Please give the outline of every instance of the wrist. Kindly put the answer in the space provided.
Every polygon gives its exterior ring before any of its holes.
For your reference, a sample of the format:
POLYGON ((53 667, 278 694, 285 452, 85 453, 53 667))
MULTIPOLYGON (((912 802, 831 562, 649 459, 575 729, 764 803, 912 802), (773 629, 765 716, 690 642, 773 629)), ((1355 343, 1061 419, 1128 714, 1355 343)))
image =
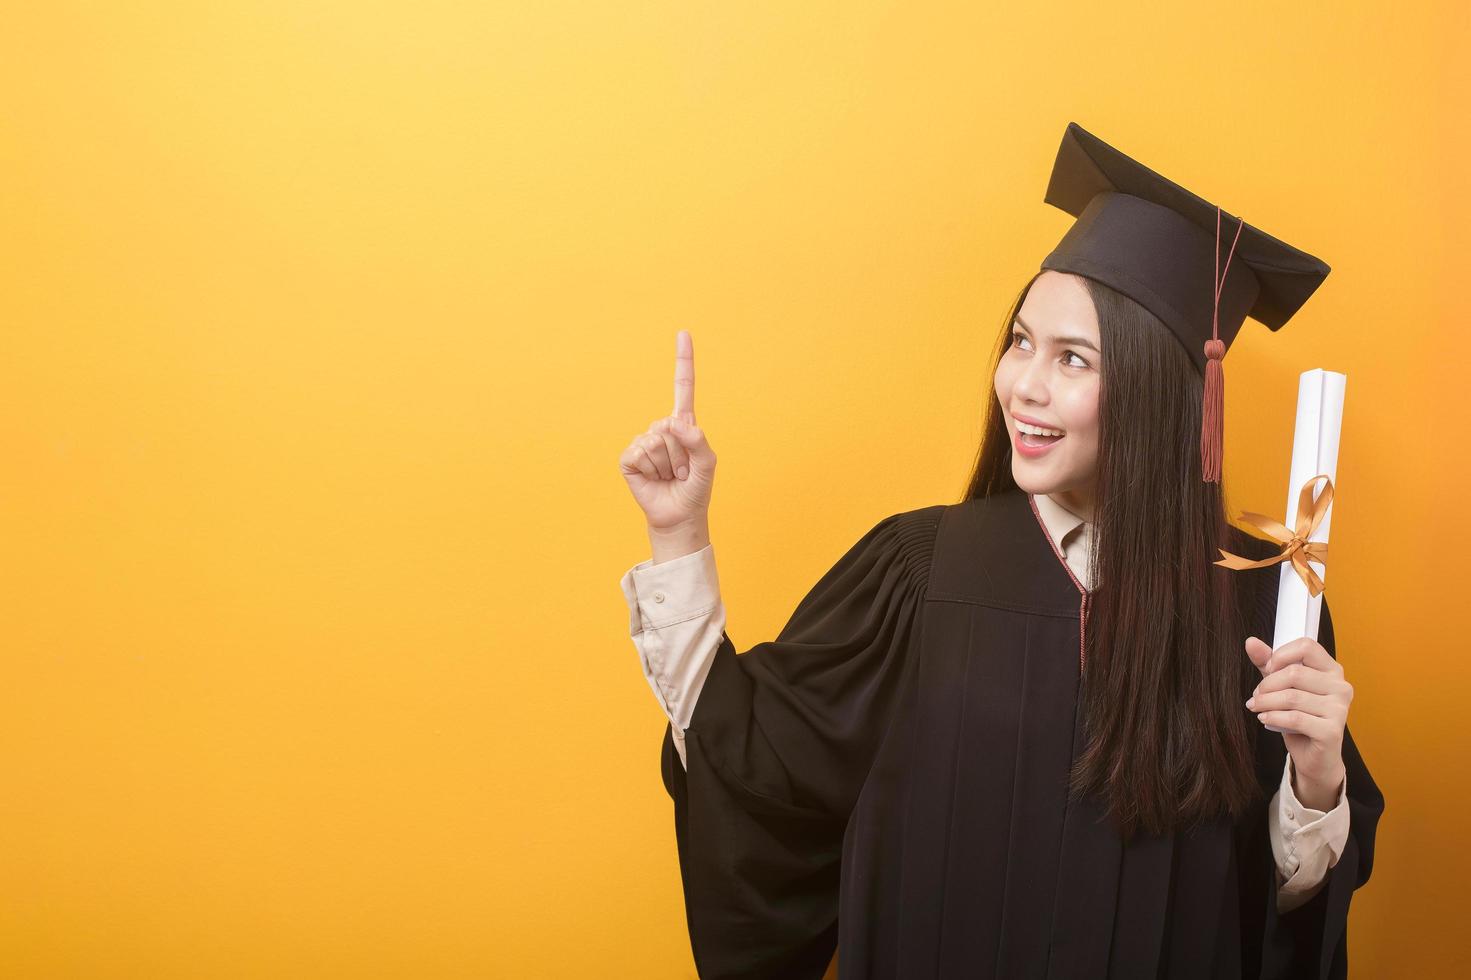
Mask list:
POLYGON ((1324 777, 1313 777, 1294 771, 1293 790, 1301 805, 1315 810, 1330 811, 1336 806, 1347 771, 1340 765, 1335 775, 1324 777))
POLYGON ((709 545, 711 540, 707 519, 700 518, 667 527, 655 527, 651 525, 647 527, 652 553, 652 559, 655 564, 681 557, 698 551, 709 545))

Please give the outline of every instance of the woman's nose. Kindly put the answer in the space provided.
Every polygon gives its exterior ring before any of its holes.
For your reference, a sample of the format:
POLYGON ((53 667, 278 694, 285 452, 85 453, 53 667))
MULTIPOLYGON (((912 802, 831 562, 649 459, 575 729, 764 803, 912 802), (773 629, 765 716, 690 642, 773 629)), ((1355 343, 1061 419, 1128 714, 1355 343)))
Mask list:
POLYGON ((1038 401, 1045 402, 1047 398, 1047 382, 1045 371, 1040 365, 1038 360, 1033 359, 1016 378, 1014 384, 1014 393, 1029 401, 1038 401))

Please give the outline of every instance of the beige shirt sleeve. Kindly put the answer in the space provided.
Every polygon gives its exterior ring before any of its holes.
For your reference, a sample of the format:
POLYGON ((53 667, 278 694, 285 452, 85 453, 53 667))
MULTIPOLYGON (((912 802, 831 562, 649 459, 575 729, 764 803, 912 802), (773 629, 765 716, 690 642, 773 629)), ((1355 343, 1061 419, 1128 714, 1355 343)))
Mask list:
POLYGON ((645 676, 670 722, 673 741, 682 764, 687 765, 684 738, 699 693, 722 640, 726 620, 711 543, 693 553, 655 564, 651 558, 628 569, 619 582, 630 612, 630 633, 645 676))
POLYGON ((1278 871, 1278 910, 1284 914, 1308 902, 1321 888, 1329 871, 1338 861, 1346 844, 1350 826, 1345 779, 1334 808, 1326 812, 1303 806, 1296 796, 1292 785, 1293 759, 1288 753, 1281 783, 1269 806, 1271 846, 1278 871))

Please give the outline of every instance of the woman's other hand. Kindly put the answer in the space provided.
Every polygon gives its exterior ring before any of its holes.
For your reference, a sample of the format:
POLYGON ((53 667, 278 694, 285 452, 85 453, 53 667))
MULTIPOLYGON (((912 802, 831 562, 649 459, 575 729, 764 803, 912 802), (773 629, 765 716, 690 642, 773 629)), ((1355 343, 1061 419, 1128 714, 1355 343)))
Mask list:
POLYGON ((1345 773, 1341 747, 1349 708, 1354 692, 1338 661, 1318 642, 1305 636, 1287 643, 1275 651, 1257 636, 1246 639, 1246 653, 1264 676, 1247 704, 1261 722, 1281 728, 1286 747, 1292 756, 1297 785, 1293 787, 1303 805, 1326 811, 1334 807, 1345 773))

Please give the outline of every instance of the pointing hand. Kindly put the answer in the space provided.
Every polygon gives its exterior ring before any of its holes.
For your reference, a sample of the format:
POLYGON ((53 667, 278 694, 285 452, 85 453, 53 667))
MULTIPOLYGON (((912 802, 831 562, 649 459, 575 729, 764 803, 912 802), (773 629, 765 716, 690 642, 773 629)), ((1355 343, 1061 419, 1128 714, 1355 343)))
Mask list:
POLYGON ((688 331, 680 330, 676 337, 673 410, 669 416, 654 420, 645 431, 635 436, 620 456, 620 470, 651 528, 666 529, 707 521, 717 457, 695 421, 694 400, 694 363, 692 341, 688 331))

